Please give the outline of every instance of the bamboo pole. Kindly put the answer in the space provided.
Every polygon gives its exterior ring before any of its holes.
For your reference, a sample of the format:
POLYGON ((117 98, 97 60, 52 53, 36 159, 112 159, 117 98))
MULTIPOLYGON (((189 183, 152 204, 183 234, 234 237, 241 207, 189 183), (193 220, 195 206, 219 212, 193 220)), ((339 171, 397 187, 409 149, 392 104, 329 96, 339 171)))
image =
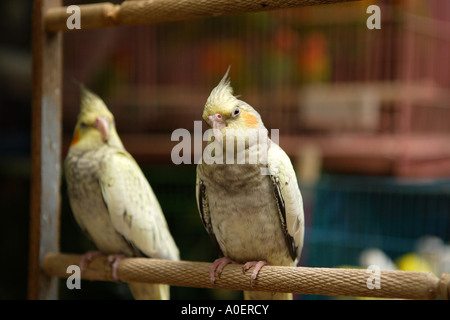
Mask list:
MULTIPOLYGON (((250 285, 250 272, 243 274, 241 265, 231 264, 226 266, 220 278, 216 279, 216 283, 212 286, 209 279, 209 271, 212 263, 201 262, 177 261, 143 258, 125 258, 120 261, 118 268, 118 275, 120 280, 126 282, 138 282, 161 283, 176 286, 229 289, 236 290, 248 290, 321 295, 366 297, 413 299, 448 299, 450 287, 450 274, 443 274, 440 280, 434 274, 427 272, 397 271, 380 271, 380 288, 369 289, 367 283, 373 273, 364 269, 319 268, 268 266, 262 268, 256 280, 250 285)), ((68 254, 48 253, 43 262, 43 270, 50 276, 64 278, 71 276, 67 271, 67 266, 78 264, 82 256, 68 254)), ((112 281, 111 268, 106 257, 100 257, 93 260, 81 274, 81 279, 112 281)))
MULTIPOLYGON (((139 25, 162 22, 186 20, 227 15, 265 11, 279 9, 335 3, 357 0, 286 0, 282 1, 278 0, 186 0, 182 1, 176 0, 134 0, 115 5, 108 2, 92 4, 79 5, 81 20, 81 30, 128 25, 139 25)), ((48 11, 45 16, 45 27, 49 32, 70 31, 67 27, 67 19, 74 13, 71 11, 67 12, 67 7, 55 8, 48 11)))

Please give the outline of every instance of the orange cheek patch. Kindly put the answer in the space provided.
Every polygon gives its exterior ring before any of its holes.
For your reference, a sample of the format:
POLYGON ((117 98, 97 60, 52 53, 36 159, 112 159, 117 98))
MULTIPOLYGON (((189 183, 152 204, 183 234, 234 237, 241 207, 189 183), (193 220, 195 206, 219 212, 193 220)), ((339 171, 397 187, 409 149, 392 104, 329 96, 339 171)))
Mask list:
POLYGON ((76 144, 77 144, 80 139, 79 135, 79 131, 77 129, 74 134, 74 136, 72 140, 71 145, 72 146, 76 144))
POLYGON ((254 128, 257 127, 258 123, 258 119, 252 114, 248 112, 243 111, 241 115, 244 119, 245 122, 247 126, 254 128))

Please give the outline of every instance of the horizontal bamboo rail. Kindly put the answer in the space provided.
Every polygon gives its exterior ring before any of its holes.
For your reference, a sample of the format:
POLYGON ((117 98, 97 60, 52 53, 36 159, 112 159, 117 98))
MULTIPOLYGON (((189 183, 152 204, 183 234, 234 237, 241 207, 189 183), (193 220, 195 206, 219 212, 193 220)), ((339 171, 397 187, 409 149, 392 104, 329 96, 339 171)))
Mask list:
MULTIPOLYGON (((125 258, 120 261, 118 268, 118 278, 124 282, 139 282, 160 283, 176 286, 229 289, 236 290, 248 290, 320 295, 413 299, 448 299, 450 294, 450 274, 443 274, 439 280, 434 274, 427 272, 399 271, 380 271, 380 289, 368 289, 367 282, 372 273, 364 269, 319 268, 297 267, 264 266, 250 287, 250 273, 242 273, 242 266, 233 264, 226 266, 220 278, 216 279, 216 283, 212 286, 209 279, 209 271, 212 263, 200 262, 176 261, 142 258, 125 258)), ((80 255, 49 253, 45 258, 42 265, 43 271, 49 276, 63 278, 68 278, 72 274, 67 272, 67 267, 71 265, 79 265, 80 255)), ((81 273, 81 279, 93 280, 112 281, 111 268, 106 257, 97 257, 81 273)))
MULTIPOLYGON (((154 23, 185 20, 200 18, 265 11, 284 8, 290 8, 335 3, 356 0, 286 0, 282 1, 278 0, 183 0, 129 0, 117 5, 108 2, 102 3, 79 5, 81 19, 81 30, 127 25, 140 25, 154 23)), ((45 16, 45 26, 46 30, 51 32, 66 31, 71 31, 66 27, 67 20, 72 14, 72 12, 67 13, 67 7, 56 7, 48 10, 45 16)))

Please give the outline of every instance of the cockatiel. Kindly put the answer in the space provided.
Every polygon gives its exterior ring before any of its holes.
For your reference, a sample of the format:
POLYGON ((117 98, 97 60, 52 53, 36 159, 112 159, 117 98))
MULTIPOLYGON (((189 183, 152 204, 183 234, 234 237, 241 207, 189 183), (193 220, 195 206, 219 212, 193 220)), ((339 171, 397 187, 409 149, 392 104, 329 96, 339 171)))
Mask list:
MULTIPOLYGON (((224 77, 212 91, 204 107, 203 118, 211 128, 213 133, 203 154, 203 161, 197 165, 196 191, 198 208, 204 225, 211 238, 220 258, 215 260, 210 271, 211 282, 215 282, 216 272, 219 276, 224 267, 230 263, 242 263, 244 272, 254 266, 250 281, 254 281, 262 267, 266 265, 295 266, 299 258, 303 244, 304 228, 303 203, 295 172, 288 156, 278 145, 272 142, 258 112, 245 102, 237 99, 234 95, 228 78, 229 67, 224 77), (240 140, 244 153, 237 152, 238 145, 228 143, 240 140), (205 153, 207 149, 211 154, 206 162, 205 153), (227 156, 232 150, 235 154, 234 158, 227 156), (250 138, 256 131, 257 141, 250 138), (235 159, 230 164, 228 159, 235 159)), ((245 299, 292 299, 292 294, 249 291, 244 293, 245 299)))
MULTIPOLYGON (((100 252, 88 252, 80 262, 82 269, 95 255, 106 254, 113 268, 113 278, 117 279, 117 266, 122 257, 139 256, 175 260, 179 260, 179 251, 170 233, 160 205, 151 187, 137 163, 125 149, 116 130, 113 116, 104 103, 98 96, 81 86, 81 106, 73 137, 64 165, 70 203, 75 219, 81 228, 93 242, 100 252)), ((139 283, 128 283, 135 299, 170 299, 169 286, 139 283)))

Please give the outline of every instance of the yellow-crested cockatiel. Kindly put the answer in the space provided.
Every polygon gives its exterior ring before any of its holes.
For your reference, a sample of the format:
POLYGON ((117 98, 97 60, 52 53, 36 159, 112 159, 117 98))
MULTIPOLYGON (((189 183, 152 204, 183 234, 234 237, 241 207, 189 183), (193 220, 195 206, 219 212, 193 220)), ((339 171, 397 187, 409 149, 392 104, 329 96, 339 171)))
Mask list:
MULTIPOLYGON (((221 258, 215 260, 210 271, 210 279, 214 283, 217 272, 218 276, 228 263, 244 263, 243 272, 254 267, 249 281, 255 281, 261 268, 265 265, 296 266, 303 245, 304 227, 303 203, 295 172, 288 156, 279 146, 271 141, 259 114, 247 103, 236 98, 228 78, 229 68, 222 80, 212 91, 204 107, 203 118, 211 128, 212 134, 203 155, 203 160, 197 167, 196 193, 198 206, 202 221, 221 258), (244 153, 239 154, 237 145, 228 145, 230 141, 239 141, 245 144, 244 153), (227 146, 229 151, 235 151, 234 162, 227 161, 227 146), (257 132, 258 140, 250 139, 252 132, 257 132), (205 161, 206 150, 211 153, 209 160, 205 161)), ((247 299, 291 299, 293 294, 250 291, 246 291, 243 296, 247 299)))
MULTIPOLYGON (((149 183, 135 160, 125 149, 116 130, 113 116, 103 101, 95 94, 81 86, 81 104, 73 138, 64 165, 70 204, 76 221, 99 251, 86 253, 80 262, 82 269, 95 255, 106 254, 113 268, 113 278, 117 280, 117 266, 121 258, 139 256, 175 260, 179 260, 179 251, 170 233, 159 203, 149 183)), ((170 299, 169 286, 157 284, 128 283, 135 299, 170 299)))

